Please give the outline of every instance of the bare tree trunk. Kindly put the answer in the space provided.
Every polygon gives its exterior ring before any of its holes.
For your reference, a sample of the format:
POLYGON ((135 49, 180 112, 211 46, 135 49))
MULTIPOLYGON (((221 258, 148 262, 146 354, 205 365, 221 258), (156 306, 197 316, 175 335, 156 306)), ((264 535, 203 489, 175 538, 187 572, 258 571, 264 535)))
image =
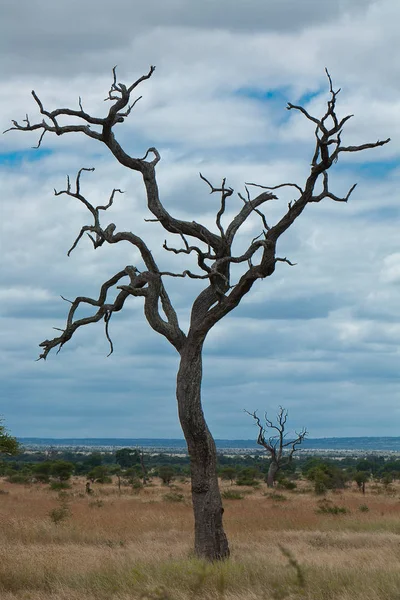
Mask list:
POLYGON ((147 482, 148 481, 147 470, 144 459, 144 454, 143 450, 140 450, 140 461, 142 472, 143 485, 145 485, 147 482))
POLYGON ((226 559, 229 555, 229 547, 222 520, 223 508, 218 483, 216 459, 217 460, 215 443, 206 423, 201 404, 202 354, 203 339, 195 341, 191 335, 187 340, 181 352, 181 360, 177 378, 177 394, 179 417, 188 447, 191 464, 192 497, 195 523, 195 551, 198 556, 210 560, 226 559))
POLYGON ((274 461, 272 460, 269 467, 267 478, 267 485, 269 488, 274 487, 274 484, 277 472, 278 472, 279 468, 278 464, 274 461))

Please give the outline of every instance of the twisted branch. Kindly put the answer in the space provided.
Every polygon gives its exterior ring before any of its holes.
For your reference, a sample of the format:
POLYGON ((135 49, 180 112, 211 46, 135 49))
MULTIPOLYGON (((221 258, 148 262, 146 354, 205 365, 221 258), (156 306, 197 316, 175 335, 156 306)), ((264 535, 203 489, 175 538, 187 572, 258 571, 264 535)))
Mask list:
MULTIPOLYGON (((122 308, 126 299, 130 294, 122 290, 117 296, 114 302, 110 304, 106 304, 107 295, 110 288, 127 275, 125 268, 102 284, 99 295, 98 300, 88 297, 77 297, 74 301, 70 301, 71 307, 68 313, 66 325, 61 335, 50 340, 46 340, 38 345, 45 349, 40 355, 38 359, 46 359, 48 354, 52 348, 58 347, 58 354, 66 342, 70 340, 75 331, 82 326, 100 321, 107 314, 109 315, 106 322, 107 325, 112 312, 119 312, 122 308), (74 316, 76 311, 81 304, 87 304, 91 306, 99 307, 97 312, 90 316, 74 321, 74 316)), ((106 329, 109 342, 108 329, 106 329)), ((111 354, 113 348, 111 343, 111 354)))
POLYGON ((221 234, 222 239, 226 238, 225 237, 225 233, 221 223, 221 219, 225 211, 226 207, 226 199, 233 194, 234 189, 230 187, 226 188, 226 178, 222 179, 222 184, 220 188, 215 188, 200 172, 199 174, 201 179, 207 183, 211 189, 210 193, 212 194, 217 192, 221 194, 221 201, 220 208, 216 216, 216 224, 221 234))

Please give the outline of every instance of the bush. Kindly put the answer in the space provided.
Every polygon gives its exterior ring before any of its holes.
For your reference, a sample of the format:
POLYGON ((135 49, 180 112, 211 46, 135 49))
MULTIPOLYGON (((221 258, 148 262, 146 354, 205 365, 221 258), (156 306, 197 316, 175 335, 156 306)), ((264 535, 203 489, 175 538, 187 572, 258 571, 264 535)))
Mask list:
POLYGON ((316 494, 324 494, 329 489, 337 490, 345 488, 347 477, 345 472, 335 465, 332 465, 321 461, 316 464, 314 463, 312 467, 306 470, 305 475, 309 481, 314 482, 314 489, 316 494))
POLYGON ((225 490, 222 494, 222 498, 228 500, 241 500, 244 498, 243 494, 242 494, 233 490, 225 490))
POLYGON ((282 494, 281 494, 274 492, 268 492, 263 495, 267 498, 276 501, 278 501, 282 502, 287 501, 287 497, 282 494))
POLYGON ((237 476, 236 485, 243 486, 250 486, 254 487, 259 485, 259 481, 257 481, 257 477, 258 479, 262 478, 261 472, 257 468, 249 467, 241 469, 237 476))
POLYGON ((279 479, 278 482, 279 487, 281 487, 287 490, 293 490, 297 488, 297 484, 293 481, 289 480, 286 478, 281 478, 283 479, 279 479))
POLYGON ((66 505, 62 505, 62 506, 56 508, 51 511, 50 510, 49 516, 53 523, 57 525, 67 519, 70 515, 69 509, 66 505))
POLYGON ((61 482, 69 480, 71 476, 74 471, 74 465, 70 462, 62 460, 57 460, 52 463, 51 470, 51 476, 58 479, 61 482))
POLYGON ((381 478, 381 480, 382 482, 385 487, 389 486, 392 482, 393 484, 393 475, 390 473, 384 472, 381 478))
POLYGON ((7 481, 14 484, 30 484, 32 481, 32 476, 26 473, 12 473, 14 474, 10 474, 7 478, 7 481))
POLYGON ((227 480, 231 481, 232 484, 235 479, 237 474, 237 471, 235 467, 228 466, 221 469, 219 474, 220 474, 221 479, 227 481, 227 480))
POLYGON ((163 496, 163 500, 169 502, 183 502, 184 500, 184 495, 179 493, 173 492, 169 492, 171 493, 166 494, 163 496))
POLYGON ((370 474, 364 471, 356 471, 353 476, 353 480, 356 482, 357 486, 360 490, 365 490, 365 484, 370 478, 370 474))
POLYGON ((70 510, 68 504, 67 505, 68 499, 68 494, 64 491, 60 491, 58 498, 60 505, 56 508, 49 512, 49 516, 53 523, 57 525, 65 520, 71 516, 70 510))
POLYGON ((173 479, 175 474, 175 472, 173 468, 169 466, 165 465, 164 465, 159 468, 158 473, 158 474, 161 479, 163 484, 165 485, 169 485, 173 479))
POLYGON ((359 511, 362 512, 367 512, 369 511, 369 507, 365 504, 363 504, 359 506, 359 511))
POLYGON ((94 483, 94 482, 102 484, 108 483, 112 483, 112 479, 109 474, 107 466, 98 465, 93 468, 87 475, 87 479, 88 479, 94 483))
POLYGON ((142 488, 144 487, 142 482, 138 479, 133 479, 131 483, 132 490, 136 493, 139 493, 142 488))
POLYGON ((337 515, 342 514, 346 514, 349 512, 347 508, 336 505, 331 504, 331 502, 326 500, 324 500, 320 502, 318 508, 316 512, 318 513, 327 514, 337 515))
POLYGON ((50 485, 50 489, 54 491, 58 491, 68 489, 72 488, 70 487, 72 486, 65 481, 57 481, 55 482, 51 482, 50 485))
POLYGON ((49 460, 33 465, 32 471, 35 481, 43 483, 48 483, 50 479, 52 464, 49 460))
POLYGON ((327 486, 326 485, 323 480, 319 479, 316 479, 314 482, 314 491, 316 495, 321 495, 325 494, 328 490, 327 486))
POLYGON ((248 467, 241 469, 237 476, 236 485, 243 486, 255 486, 259 485, 258 479, 262 479, 263 476, 259 469, 254 467, 248 467))

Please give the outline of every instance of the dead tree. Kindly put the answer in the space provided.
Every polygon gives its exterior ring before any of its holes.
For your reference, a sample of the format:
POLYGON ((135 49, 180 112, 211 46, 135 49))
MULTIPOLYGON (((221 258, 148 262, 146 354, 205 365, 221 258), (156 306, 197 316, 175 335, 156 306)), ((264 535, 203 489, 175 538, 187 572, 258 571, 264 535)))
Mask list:
POLYGON ((257 443, 265 448, 270 456, 271 461, 269 467, 267 477, 267 483, 268 487, 273 487, 275 482, 278 471, 284 466, 290 463, 297 448, 304 440, 307 435, 307 431, 304 427, 298 434, 296 431, 296 438, 291 440, 286 440, 286 435, 285 430, 288 414, 286 409, 279 407, 275 425, 268 417, 266 411, 264 414, 265 425, 262 424, 260 419, 254 410, 253 414, 246 410, 245 412, 254 418, 259 429, 257 443), (276 431, 277 433, 266 438, 266 433, 267 429, 276 431))
POLYGON ((234 207, 233 191, 224 178, 217 188, 200 174, 211 193, 220 196, 215 218, 215 229, 194 221, 185 221, 171 215, 160 199, 156 172, 161 156, 155 147, 149 147, 141 158, 128 155, 115 137, 114 127, 123 123, 140 99, 131 100, 138 86, 150 78, 155 70, 151 66, 150 71, 128 86, 118 82, 114 67, 112 84, 106 99, 112 104, 104 116, 93 116, 85 111, 80 98, 77 109, 62 108, 47 110, 36 93, 31 92, 42 117, 33 124, 27 115, 22 124, 15 121, 10 129, 40 133, 36 148, 40 147, 46 134, 65 135, 77 132, 105 145, 118 162, 141 176, 146 193, 147 205, 153 220, 168 232, 177 236, 181 247, 172 247, 164 242, 163 249, 176 255, 194 255, 199 270, 178 272, 160 270, 151 251, 143 239, 131 231, 117 231, 114 223, 103 224, 101 218, 112 206, 119 189, 114 189, 107 203, 100 206, 90 203, 81 192, 81 174, 92 169, 81 168, 74 184, 68 179, 66 189, 54 193, 58 196, 64 194, 82 203, 91 215, 92 222, 82 227, 68 253, 74 250, 84 235, 88 235, 95 249, 105 244, 129 243, 139 251, 142 262, 140 266, 126 265, 102 284, 97 298, 80 296, 71 302, 65 326, 57 337, 42 342, 40 358, 45 359, 53 348, 60 350, 80 327, 103 320, 111 352, 113 348, 109 332, 110 318, 121 310, 128 299, 139 297, 143 300, 145 317, 152 328, 167 339, 178 352, 180 361, 176 387, 179 417, 190 455, 192 490, 195 526, 195 550, 198 555, 212 560, 228 557, 229 549, 222 521, 223 511, 217 476, 215 444, 204 417, 201 400, 202 360, 203 344, 210 329, 237 306, 256 281, 270 276, 274 273, 277 263, 292 264, 287 258, 277 255, 277 242, 301 214, 307 205, 318 203, 325 199, 347 203, 355 184, 344 197, 335 196, 328 187, 328 170, 342 155, 384 145, 390 140, 345 147, 341 141, 342 128, 352 115, 339 119, 336 114, 336 101, 339 90, 335 92, 328 72, 329 97, 325 114, 319 119, 311 115, 302 107, 288 103, 287 109, 298 111, 315 126, 315 147, 308 176, 303 186, 293 183, 265 186, 253 183, 245 184, 245 194, 238 193, 241 204, 232 220, 225 213, 229 201, 229 213, 234 207), (165 286, 165 280, 177 277, 204 280, 204 287, 192 304, 189 328, 183 331, 165 286), (281 188, 291 188, 294 197, 275 224, 271 224, 261 209, 277 197, 273 192, 281 188), (235 236, 249 218, 259 219, 261 232, 259 236, 249 241, 247 250, 241 254, 234 253, 235 236), (92 313, 80 318, 74 316, 82 307, 91 308, 92 313), (117 293, 114 301, 107 301, 108 292, 116 287, 117 293), (241 266, 241 272, 237 277, 231 276, 232 265, 236 276, 241 266), (317 193, 316 184, 321 180, 323 184, 317 193), (249 188, 259 188, 253 197, 249 188), (70 118, 72 124, 64 124, 70 118))
POLYGON ((142 449, 138 452, 140 453, 140 463, 142 472, 142 476, 143 484, 144 485, 147 483, 148 479, 148 471, 145 463, 144 452, 142 449))

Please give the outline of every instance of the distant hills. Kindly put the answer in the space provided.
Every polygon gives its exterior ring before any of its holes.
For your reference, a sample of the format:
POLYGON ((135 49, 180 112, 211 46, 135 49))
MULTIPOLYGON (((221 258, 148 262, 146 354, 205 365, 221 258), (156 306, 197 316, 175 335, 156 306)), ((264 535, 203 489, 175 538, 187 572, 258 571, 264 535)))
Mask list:
MULTIPOLYGON (((142 438, 47 438, 23 437, 18 439, 25 448, 57 447, 62 448, 104 448, 139 447, 163 451, 167 449, 171 450, 182 451, 186 450, 186 442, 182 439, 142 438)), ((306 439, 300 448, 307 450, 338 450, 386 451, 400 452, 400 437, 333 437, 329 438, 322 438, 306 439)), ((242 450, 261 449, 254 440, 224 440, 216 439, 216 445, 219 450, 235 449, 242 450)))

